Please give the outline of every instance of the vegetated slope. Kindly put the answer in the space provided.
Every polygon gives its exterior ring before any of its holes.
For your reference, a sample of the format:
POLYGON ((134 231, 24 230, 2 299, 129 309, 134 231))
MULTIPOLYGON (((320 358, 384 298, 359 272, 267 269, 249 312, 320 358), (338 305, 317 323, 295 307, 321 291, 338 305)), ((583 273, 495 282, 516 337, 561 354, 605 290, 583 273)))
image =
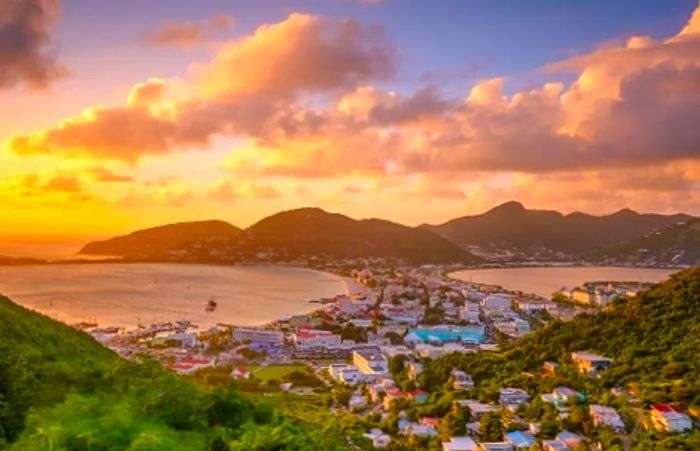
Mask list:
POLYGON ((693 219, 662 228, 639 238, 621 243, 604 249, 593 254, 592 258, 613 263, 626 263, 656 265, 700 265, 700 219, 693 219))
POLYGON ((177 251, 197 242, 213 242, 233 239, 241 233, 241 229, 223 221, 210 220, 206 221, 186 222, 160 226, 137 231, 127 235, 116 237, 103 241, 92 242, 83 247, 79 254, 94 255, 137 257, 156 257, 165 255, 172 251, 177 251))
POLYGON ((416 263, 443 262, 475 262, 477 258, 445 239, 427 230, 416 229, 380 219, 355 220, 343 215, 330 213, 316 208, 303 208, 279 213, 263 219, 246 230, 240 240, 240 246, 251 252, 269 251, 277 255, 292 258, 314 256, 324 256, 338 258, 369 258, 373 257, 401 259, 416 263))
POLYGON ((453 364, 471 372, 479 386, 495 390, 502 384, 527 387, 532 392, 542 391, 564 381, 532 378, 531 374, 540 373, 544 361, 555 361, 566 365, 571 363, 570 352, 589 350, 614 359, 614 364, 597 379, 582 376, 565 381, 594 393, 606 388, 621 386, 632 387, 642 402, 671 402, 686 406, 700 406, 700 290, 700 266, 673 275, 665 282, 658 284, 634 298, 616 301, 607 310, 578 316, 570 322, 556 321, 514 342, 505 344, 502 353, 480 353, 473 355, 454 355, 434 361, 426 371, 425 381, 430 387, 445 381, 453 364))
POLYGON ((480 215, 457 218, 440 225, 423 225, 422 227, 435 232, 464 247, 473 245, 493 249, 514 249, 526 251, 535 248, 542 247, 561 252, 575 253, 586 252, 623 241, 642 236, 656 229, 690 219, 690 216, 680 214, 676 215, 642 214, 626 209, 610 215, 602 216, 594 216, 582 213, 575 213, 564 215, 556 211, 530 210, 517 202, 507 202, 480 215))
MULTIPOLYGON (((270 405, 250 402, 231 386, 224 389, 208 390, 180 378, 151 360, 141 363, 124 361, 85 334, 62 324, 18 306, 7 299, 0 297, 0 449, 9 448, 21 450, 64 449, 204 450, 282 449, 313 450, 318 440, 275 413, 270 405)), ((332 445, 327 449, 343 449, 340 445, 332 445)))

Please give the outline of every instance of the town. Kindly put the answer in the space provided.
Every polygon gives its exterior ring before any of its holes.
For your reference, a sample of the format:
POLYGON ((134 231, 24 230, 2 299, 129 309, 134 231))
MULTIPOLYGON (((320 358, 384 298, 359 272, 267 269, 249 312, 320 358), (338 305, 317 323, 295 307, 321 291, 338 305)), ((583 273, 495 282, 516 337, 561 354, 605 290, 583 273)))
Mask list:
POLYGON ((638 403, 634 391, 619 386, 606 392, 588 393, 566 385, 567 381, 577 381, 576 387, 588 384, 616 364, 613 360, 586 348, 573 353, 564 361, 544 361, 540 373, 527 376, 545 382, 484 387, 487 381, 456 367, 429 368, 439 357, 498 352, 505 342, 526 336, 554 319, 567 321, 592 309, 603 309, 618 296, 635 296, 636 290, 629 284, 589 284, 554 294, 551 299, 510 291, 501 287, 458 281, 448 276, 452 269, 437 265, 415 267, 387 265, 384 261, 350 261, 327 262, 317 268, 343 276, 348 292, 332 298, 312 300, 320 308, 310 314, 289 316, 257 328, 221 324, 202 332, 188 320, 141 327, 131 331, 82 325, 93 337, 125 358, 153 357, 182 376, 215 385, 235 381, 242 390, 270 396, 279 393, 300 398, 326 395, 328 412, 352 418, 357 437, 351 442, 360 449, 384 448, 404 445, 451 451, 474 450, 524 450, 607 449, 603 443, 592 438, 590 431, 603 431, 608 443, 627 443, 641 428, 681 434, 693 428, 692 416, 699 412, 684 412, 671 405, 659 404, 644 410, 638 403))

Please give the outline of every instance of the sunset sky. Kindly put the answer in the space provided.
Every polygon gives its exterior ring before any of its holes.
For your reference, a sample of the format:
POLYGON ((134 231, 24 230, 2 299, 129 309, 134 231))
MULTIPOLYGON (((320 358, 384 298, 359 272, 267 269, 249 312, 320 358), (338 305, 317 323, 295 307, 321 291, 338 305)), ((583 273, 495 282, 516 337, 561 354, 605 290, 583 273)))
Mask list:
POLYGON ((312 205, 357 217, 381 217, 412 225, 481 212, 513 198, 530 207, 603 214, 627 207, 647 212, 700 214, 700 11, 697 0, 651 1, 334 0, 306 1, 162 0, 2 0, 0 10, 0 243, 79 241, 177 221, 218 218, 242 227, 280 210, 312 205))

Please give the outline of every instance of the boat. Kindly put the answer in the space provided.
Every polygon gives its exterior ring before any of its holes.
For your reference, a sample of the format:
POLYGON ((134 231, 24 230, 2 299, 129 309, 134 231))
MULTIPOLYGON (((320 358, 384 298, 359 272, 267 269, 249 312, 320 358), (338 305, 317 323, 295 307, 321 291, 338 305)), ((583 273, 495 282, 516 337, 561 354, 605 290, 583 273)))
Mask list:
POLYGON ((205 311, 210 312, 214 311, 217 308, 217 304, 215 300, 214 299, 210 299, 208 302, 206 308, 205 306, 205 311))

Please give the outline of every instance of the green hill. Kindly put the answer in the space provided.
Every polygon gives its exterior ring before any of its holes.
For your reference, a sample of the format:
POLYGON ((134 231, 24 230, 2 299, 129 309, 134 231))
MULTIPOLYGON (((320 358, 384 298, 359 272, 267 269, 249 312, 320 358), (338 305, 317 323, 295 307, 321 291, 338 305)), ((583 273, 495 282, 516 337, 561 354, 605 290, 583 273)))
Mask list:
MULTIPOLYGON (((631 299, 615 301, 608 309, 592 314, 583 314, 568 322, 554 321, 517 341, 501 343, 502 352, 467 354, 452 354, 430 362, 422 376, 422 384, 430 390, 443 390, 451 369, 457 367, 472 375, 477 388, 469 395, 485 401, 497 401, 499 387, 518 387, 527 390, 533 398, 533 403, 518 412, 525 420, 546 422, 553 430, 564 428, 589 435, 609 444, 603 449, 613 449, 614 437, 601 438, 604 432, 594 431, 584 406, 575 409, 577 414, 563 420, 558 418, 557 413, 539 399, 539 395, 563 385, 582 391, 591 403, 601 403, 614 406, 622 412, 628 421, 628 432, 633 432, 646 407, 653 403, 670 403, 685 409, 700 408, 700 296, 700 266, 674 275, 666 282, 659 284, 631 299), (612 367, 596 378, 576 372, 571 362, 571 352, 586 350, 614 359, 612 367), (612 395, 610 388, 624 387, 637 399, 631 404, 625 397, 612 395), (561 366, 554 377, 542 371, 544 361, 557 362, 561 366)), ((685 438, 661 436, 652 431, 639 430, 633 438, 635 450, 693 450, 700 445, 700 431, 685 438)))
POLYGON ((340 214, 333 214, 317 208, 304 208, 283 212, 270 216, 249 227, 241 237, 241 246, 254 252, 269 251, 277 255, 292 258, 315 256, 326 256, 336 258, 359 258, 374 257, 405 260, 416 263, 445 262, 476 262, 477 258, 445 239, 429 231, 409 227, 388 221, 377 219, 356 220, 340 214))
POLYGON ((124 236, 115 237, 107 240, 88 243, 81 249, 80 254, 87 255, 96 255, 134 257, 147 257, 151 258, 168 257, 170 252, 176 252, 197 243, 214 243, 233 239, 241 233, 241 229, 223 221, 210 220, 204 221, 187 222, 165 225, 137 231, 124 236))
MULTIPOLYGON (((63 449, 80 450, 211 450, 276 449, 313 450, 317 441, 312 433, 292 424, 273 411, 269 404, 252 402, 237 392, 233 386, 211 390, 179 378, 151 360, 139 363, 125 361, 97 343, 88 335, 18 306, 6 298, 0 297, 0 449, 33 450, 63 449)), ((341 438, 325 441, 327 449, 343 449, 330 443, 341 438)))

